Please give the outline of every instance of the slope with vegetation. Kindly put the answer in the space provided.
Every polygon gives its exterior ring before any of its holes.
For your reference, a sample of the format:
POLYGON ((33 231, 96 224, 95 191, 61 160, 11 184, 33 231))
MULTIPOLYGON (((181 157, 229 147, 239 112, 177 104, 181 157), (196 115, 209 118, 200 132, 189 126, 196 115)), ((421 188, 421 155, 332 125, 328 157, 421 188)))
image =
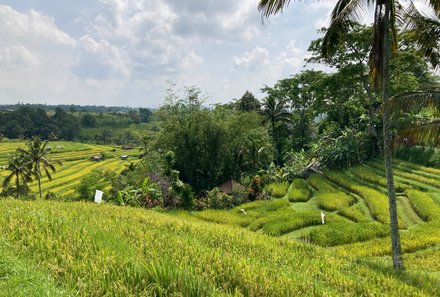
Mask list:
MULTIPOLYGON (((4 199, 0 203, 0 231, 2 255, 8 255, 2 262, 0 286, 9 295, 36 296, 43 291, 48 296, 78 295, 83 296, 122 295, 127 296, 151 295, 168 296, 179 294, 186 296, 301 296, 325 295, 329 296, 352 295, 430 296, 438 294, 439 277, 429 273, 430 265, 420 265, 398 275, 392 274, 380 258, 335 256, 333 251, 302 244, 287 238, 275 238, 237 228, 202 222, 183 215, 172 215, 138 209, 81 203, 25 202, 4 199), (20 280, 24 285, 16 286, 20 280), (21 260, 15 261, 18 254, 21 260)), ((414 263, 421 264, 424 259, 422 255, 414 255, 414 263)), ((424 256, 433 257, 425 252, 424 256)))

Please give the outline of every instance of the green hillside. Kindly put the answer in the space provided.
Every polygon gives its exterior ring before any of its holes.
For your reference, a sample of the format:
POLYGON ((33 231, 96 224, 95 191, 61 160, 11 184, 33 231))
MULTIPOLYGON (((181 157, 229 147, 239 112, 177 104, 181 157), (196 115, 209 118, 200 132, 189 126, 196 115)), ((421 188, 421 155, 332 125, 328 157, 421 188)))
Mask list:
MULTIPOLYGON (((121 147, 116 147, 75 142, 61 141, 49 142, 52 149, 49 158, 57 161, 61 161, 62 166, 56 164, 56 173, 53 174, 53 180, 49 181, 47 177, 43 177, 41 181, 44 195, 48 190, 57 195, 66 195, 71 194, 74 190, 74 186, 79 184, 82 177, 83 177, 95 169, 103 169, 112 170, 117 172, 122 170, 126 164, 130 164, 130 162, 137 162, 139 154, 138 149, 128 150, 122 150, 121 147), (102 153, 107 154, 107 159, 97 162, 89 159, 102 153), (121 155, 128 155, 128 160, 121 160, 121 155)), ((0 167, 6 167, 8 154, 14 153, 17 148, 25 146, 25 142, 2 142, 0 145, 0 167)), ((38 186, 36 181, 29 184, 32 193, 38 193, 38 186)), ((8 171, 0 169, 0 181, 9 173, 8 171)), ((2 183, 0 182, 0 192, 2 188, 2 183)))
POLYGON ((5 296, 63 296, 75 295, 84 296, 151 296, 310 296, 314 295, 337 296, 343 295, 354 296, 431 296, 438 295, 440 280, 436 259, 438 248, 427 249, 405 255, 409 268, 406 272, 394 274, 383 257, 372 257, 374 249, 362 256, 304 244, 285 238, 277 238, 239 228, 203 222, 183 214, 173 215, 137 209, 86 203, 26 202, 3 199, 0 203, 1 272, 0 287, 5 296))
MULTIPOLYGON (((0 296, 279 296, 440 296, 440 170, 395 160, 395 176, 398 199, 398 213, 405 272, 394 272, 390 265, 389 214, 383 165, 381 161, 374 160, 342 171, 324 171, 323 175, 313 175, 308 178, 267 185, 266 189, 273 198, 243 204, 229 210, 180 211, 174 210, 168 212, 88 203, 70 203, 39 201, 0 200, 0 296), (321 212, 325 213, 325 225, 321 221, 321 212)), ((138 151, 127 152, 116 148, 94 145, 64 142, 53 144, 52 158, 63 161, 63 166, 58 168, 53 181, 42 179, 43 188, 62 197, 73 192, 80 179, 97 167, 118 171, 128 162, 119 159, 121 154, 131 154, 131 162, 136 160, 138 151), (108 154, 110 158, 99 162, 89 160, 90 156, 102 153, 108 154)), ((0 157, 2 161, 22 143, 1 143, 0 157)), ((30 183, 32 191, 36 192, 36 183, 30 183)))

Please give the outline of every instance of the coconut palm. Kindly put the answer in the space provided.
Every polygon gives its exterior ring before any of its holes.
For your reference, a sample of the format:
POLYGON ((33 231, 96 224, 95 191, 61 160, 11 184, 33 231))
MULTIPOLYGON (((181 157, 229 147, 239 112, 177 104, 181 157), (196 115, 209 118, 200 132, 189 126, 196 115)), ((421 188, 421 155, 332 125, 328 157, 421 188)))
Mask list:
MULTIPOLYGON (((323 40, 322 53, 327 56, 332 54, 335 50, 340 38, 349 31, 352 20, 360 20, 369 6, 374 7, 374 18, 373 27, 374 31, 370 56, 370 74, 375 86, 380 92, 383 102, 386 103, 389 98, 389 85, 390 81, 389 64, 392 53, 397 47, 398 19, 402 19, 407 15, 405 9, 398 0, 338 0, 332 13, 331 18, 331 22, 323 40)), ((390 113, 385 109, 383 113, 384 162, 385 166, 389 204, 392 251, 393 267, 397 269, 403 269, 404 265, 401 257, 400 238, 398 227, 396 200, 394 185, 391 157, 391 146, 390 113)), ((263 16, 267 17, 280 12, 292 1, 289 0, 260 0, 258 7, 263 16)), ((428 4, 438 12, 439 8, 439 0, 430 0, 428 4)), ((425 41, 430 40, 429 36, 425 41)))
MULTIPOLYGON (((48 141, 42 141, 39 137, 35 137, 26 143, 27 149, 18 148, 17 151, 25 156, 30 159, 32 171, 32 173, 36 178, 38 182, 39 191, 40 199, 42 198, 41 179, 42 174, 42 170, 46 175, 51 182, 52 178, 51 172, 53 173, 57 171, 54 165, 54 161, 47 158, 50 152, 50 148, 48 146, 48 141)), ((57 163, 61 164, 60 162, 57 163)))
POLYGON ((10 175, 6 176, 3 182, 3 187, 6 188, 8 187, 15 177, 15 181, 16 193, 18 199, 21 193, 28 193, 28 188, 27 183, 32 181, 31 170, 31 163, 29 159, 25 156, 20 154, 21 155, 8 155, 8 165, 6 169, 10 171, 10 175), (23 182, 20 185, 20 179, 23 182))
POLYGON ((281 162, 281 149, 276 128, 276 124, 280 122, 290 122, 291 113, 287 109, 287 103, 285 100, 279 99, 281 97, 275 95, 276 90, 267 87, 262 90, 270 95, 263 99, 262 106, 263 123, 270 123, 271 127, 271 131, 274 144, 276 148, 276 161, 279 165, 281 162))
POLYGON ((424 15, 418 11, 412 2, 408 6, 406 19, 407 27, 409 34, 411 34, 416 41, 420 49, 434 67, 440 66, 440 1, 435 0, 431 0, 431 5, 434 9, 434 13, 431 15, 424 15))
MULTIPOLYGON (((397 94, 389 98, 385 105, 380 106, 382 110, 386 110, 397 117, 401 115, 401 112, 417 112, 424 108, 430 108, 437 116, 440 111, 440 88, 433 88, 425 90, 406 92, 397 94)), ((440 120, 436 119, 419 119, 414 123, 413 123, 398 133, 396 141, 406 139, 416 143, 435 143, 440 138, 440 120)))

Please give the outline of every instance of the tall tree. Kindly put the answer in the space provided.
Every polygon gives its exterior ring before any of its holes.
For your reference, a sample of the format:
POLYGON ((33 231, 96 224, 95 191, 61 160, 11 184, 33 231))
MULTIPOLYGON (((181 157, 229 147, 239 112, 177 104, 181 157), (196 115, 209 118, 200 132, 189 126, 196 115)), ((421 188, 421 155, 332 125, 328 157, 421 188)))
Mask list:
MULTIPOLYGON (((331 23, 323 41, 322 51, 325 56, 331 56, 334 52, 342 36, 346 34, 349 30, 353 20, 360 20, 369 5, 374 7, 373 37, 369 63, 370 65, 370 74, 374 82, 375 87, 380 91, 381 98, 384 103, 388 101, 390 94, 390 71, 389 66, 392 53, 397 47, 397 38, 398 24, 397 20, 405 15, 404 9, 400 2, 396 0, 364 0, 357 1, 339 0, 333 10, 331 17, 331 23)), ((389 203, 391 236, 393 267, 397 269, 403 269, 404 265, 401 256, 400 236, 398 226, 396 200, 391 155, 391 140, 390 117, 389 111, 384 110, 383 117, 384 159, 387 183, 387 187, 389 203)), ((264 16, 268 17, 273 14, 280 12, 292 1, 288 0, 260 0, 258 7, 264 16)), ((438 12, 440 4, 438 0, 430 0, 428 4, 438 12)))
POLYGON ((15 178, 15 190, 18 199, 20 196, 20 194, 28 192, 28 188, 27 183, 32 181, 31 170, 32 165, 29 158, 22 154, 8 155, 8 165, 6 169, 10 171, 10 174, 6 176, 3 182, 3 187, 6 188, 10 185, 11 181, 15 178), (20 180, 23 182, 20 184, 20 180))
POLYGON ((263 99, 262 106, 263 123, 270 123, 271 131, 276 153, 276 164, 282 164, 281 152, 282 148, 277 129, 277 123, 283 123, 290 122, 291 115, 287 108, 287 101, 283 98, 279 90, 271 88, 266 86, 266 87, 262 89, 263 92, 268 93, 267 97, 263 99))
POLYGON ((259 112, 261 107, 260 103, 250 91, 246 91, 240 99, 236 101, 236 109, 240 111, 246 112, 250 112, 254 111, 259 112))
POLYGON ((38 183, 40 200, 42 197, 42 190, 41 185, 42 169, 50 181, 52 180, 51 170, 53 174, 56 170, 52 160, 48 159, 48 156, 50 152, 50 148, 48 146, 48 141, 42 141, 39 137, 35 137, 26 143, 27 149, 18 148, 17 151, 25 156, 30 159, 32 169, 32 173, 36 176, 38 183))

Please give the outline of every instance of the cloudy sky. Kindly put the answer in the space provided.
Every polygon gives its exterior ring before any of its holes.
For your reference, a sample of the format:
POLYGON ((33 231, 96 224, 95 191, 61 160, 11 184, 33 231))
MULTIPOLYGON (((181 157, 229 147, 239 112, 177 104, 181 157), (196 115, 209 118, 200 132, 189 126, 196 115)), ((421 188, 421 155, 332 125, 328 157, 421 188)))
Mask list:
POLYGON ((0 0, 0 103, 26 103, 111 105, 141 107, 156 107, 161 104, 169 81, 177 82, 179 86, 196 85, 210 96, 210 103, 227 102, 249 90, 261 97, 259 89, 265 85, 269 85, 302 69, 310 40, 318 38, 316 30, 326 24, 329 12, 336 1, 320 1, 312 4, 292 3, 283 15, 271 18, 269 23, 263 26, 257 8, 258 0, 98 0, 61 1, 57 0, 0 0))

